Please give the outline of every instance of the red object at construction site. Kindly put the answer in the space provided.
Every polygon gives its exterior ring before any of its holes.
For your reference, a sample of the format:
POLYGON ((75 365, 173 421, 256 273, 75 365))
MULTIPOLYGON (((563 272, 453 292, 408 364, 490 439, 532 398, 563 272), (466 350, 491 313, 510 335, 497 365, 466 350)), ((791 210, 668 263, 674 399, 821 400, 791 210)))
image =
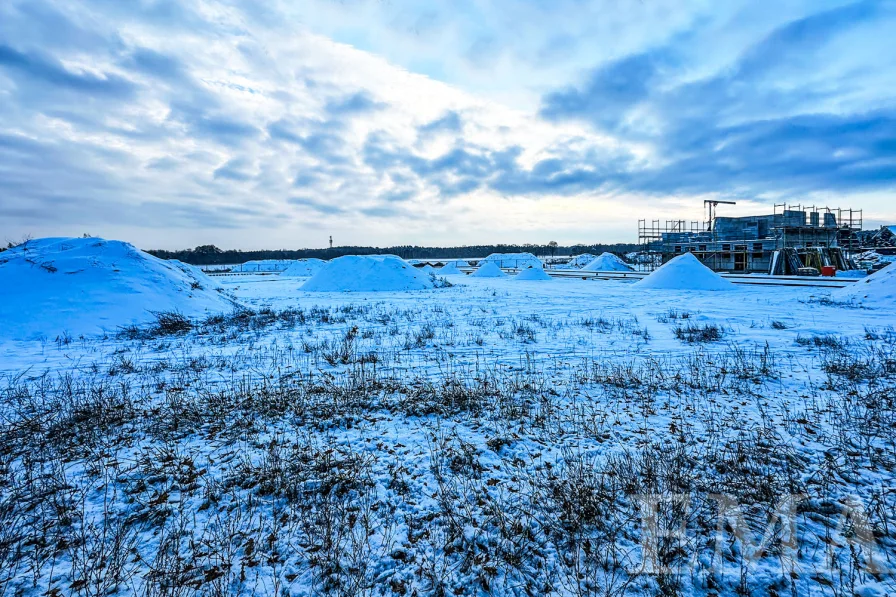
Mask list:
POLYGON ((836 273, 836 267, 832 266, 822 266, 821 271, 821 276, 831 277, 835 277, 836 273))

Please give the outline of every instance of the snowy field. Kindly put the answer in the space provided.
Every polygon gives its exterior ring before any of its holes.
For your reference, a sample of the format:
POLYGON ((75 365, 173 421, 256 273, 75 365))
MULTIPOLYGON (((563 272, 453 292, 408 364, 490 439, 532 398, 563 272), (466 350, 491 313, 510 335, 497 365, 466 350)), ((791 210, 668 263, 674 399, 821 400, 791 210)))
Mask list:
POLYGON ((159 320, 80 337, 62 332, 24 340, 0 335, 2 446, 0 453, 0 595, 734 595, 894 595, 896 563, 896 318, 892 307, 850 306, 829 299, 829 291, 809 288, 739 286, 726 292, 646 289, 627 281, 523 280, 453 275, 450 287, 384 292, 305 292, 302 277, 248 276, 214 278, 243 310, 207 317, 159 316, 159 320))

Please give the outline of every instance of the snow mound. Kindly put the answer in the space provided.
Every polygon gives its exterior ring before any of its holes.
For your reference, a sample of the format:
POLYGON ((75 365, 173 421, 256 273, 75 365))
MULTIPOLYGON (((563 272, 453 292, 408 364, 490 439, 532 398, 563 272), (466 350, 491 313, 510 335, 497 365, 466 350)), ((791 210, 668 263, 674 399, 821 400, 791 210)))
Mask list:
POLYGON ((531 281, 548 281, 552 279, 542 268, 530 267, 519 272, 514 278, 514 280, 531 281))
POLYGON ((281 272, 287 269, 296 260, 275 260, 252 260, 236 266, 232 271, 245 272, 281 272))
POLYGON ((845 288, 839 289, 832 293, 832 298, 842 301, 849 301, 861 304, 867 307, 896 309, 896 263, 892 263, 886 267, 863 279, 845 288))
POLYGON ((483 261, 481 265, 476 270, 469 275, 472 277, 495 278, 507 277, 506 275, 494 261, 483 261))
POLYGON ((595 255, 588 253, 575 256, 566 263, 556 267, 556 269, 581 269, 595 259, 595 255))
POLYGON ((594 259, 587 264, 582 269, 586 271, 634 271, 631 267, 620 258, 614 254, 608 252, 604 252, 598 257, 594 259))
POLYGON ((649 289, 689 290, 717 291, 732 290, 736 287, 730 282, 704 265, 692 253, 686 253, 671 260, 646 277, 635 283, 636 286, 649 289))
POLYGON ((166 262, 176 267, 199 283, 202 287, 211 289, 222 292, 226 289, 217 279, 210 276, 199 267, 194 265, 190 264, 174 259, 166 260, 166 262))
POLYGON ((3 307, 0 311, 0 335, 13 339, 26 340, 45 338, 52 339, 66 332, 74 337, 113 332, 124 325, 149 323, 155 319, 153 312, 176 311, 188 317, 231 311, 236 304, 212 279, 197 268, 177 261, 161 260, 121 241, 109 241, 97 238, 47 238, 29 242, 0 254, 0 286, 3 290, 3 307))
POLYGON ((292 261, 288 267, 281 272, 281 276, 294 277, 311 277, 323 268, 326 262, 320 259, 312 258, 292 261))
POLYGON ((449 262, 437 271, 439 275, 462 275, 463 273, 457 266, 456 262, 449 262))
POLYGON ((361 256, 349 255, 332 260, 301 286, 301 290, 317 292, 349 291, 358 292, 419 290, 434 288, 434 283, 430 276, 423 272, 419 271, 410 264, 394 255, 367 255, 361 256))
MULTIPOLYGON (((530 267, 534 267, 543 268, 543 263, 534 255, 530 253, 493 253, 485 258, 483 262, 491 262, 500 268, 509 268, 524 269, 530 267)), ((481 262, 480 265, 484 264, 481 262)))
POLYGON ((431 265, 427 264, 418 269, 421 271, 427 274, 435 273, 437 271, 431 265))

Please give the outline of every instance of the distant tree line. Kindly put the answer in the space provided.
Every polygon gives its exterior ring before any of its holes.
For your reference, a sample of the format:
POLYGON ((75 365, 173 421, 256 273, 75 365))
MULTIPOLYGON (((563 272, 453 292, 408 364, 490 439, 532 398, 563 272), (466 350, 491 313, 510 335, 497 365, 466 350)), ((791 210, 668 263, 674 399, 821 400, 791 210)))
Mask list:
POLYGON ((311 258, 330 259, 346 255, 391 254, 407 259, 473 258, 486 256, 491 253, 508 253, 529 252, 541 257, 556 255, 576 255, 584 253, 598 254, 605 251, 620 254, 638 250, 637 244, 627 243, 562 246, 552 243, 548 245, 525 244, 519 245, 479 245, 452 247, 424 247, 411 245, 384 247, 345 246, 321 249, 305 249, 289 250, 285 249, 244 251, 238 250, 223 250, 213 245, 205 245, 190 249, 170 251, 166 250, 148 250, 149 253, 163 259, 176 259, 194 265, 238 264, 253 260, 274 259, 292 259, 311 258))

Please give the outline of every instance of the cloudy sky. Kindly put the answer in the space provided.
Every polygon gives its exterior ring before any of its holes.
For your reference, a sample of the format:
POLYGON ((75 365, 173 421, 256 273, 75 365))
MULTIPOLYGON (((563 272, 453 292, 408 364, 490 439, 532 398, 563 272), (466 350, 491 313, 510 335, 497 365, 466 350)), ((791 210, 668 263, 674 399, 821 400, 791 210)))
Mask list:
POLYGON ((739 201, 721 213, 766 211, 781 202, 864 208, 866 226, 896 221, 896 0, 850 2, 821 0, 238 0, 3 0, 0 4, 0 233, 6 241, 28 236, 91 234, 125 239, 150 249, 212 244, 235 248, 318 247, 332 234, 336 244, 444 244, 633 241, 638 218, 701 219, 706 197, 739 201))

